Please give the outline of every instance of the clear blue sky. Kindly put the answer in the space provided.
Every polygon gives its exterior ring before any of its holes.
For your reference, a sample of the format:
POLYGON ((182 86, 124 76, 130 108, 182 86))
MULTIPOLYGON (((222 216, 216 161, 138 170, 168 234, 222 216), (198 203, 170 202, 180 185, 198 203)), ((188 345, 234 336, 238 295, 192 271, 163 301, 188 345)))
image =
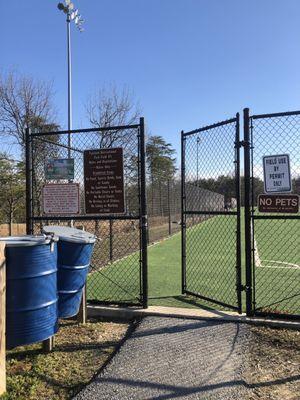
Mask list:
MULTIPOLYGON (((83 105, 90 92, 106 83, 114 82, 118 85, 128 85, 134 92, 139 101, 151 133, 163 136, 179 150, 179 133, 181 129, 187 130, 230 117, 247 105, 255 113, 300 109, 300 0, 93 0, 73 0, 85 20, 85 32, 81 34, 74 29, 72 33, 73 69, 74 128, 87 126, 83 105)), ((12 67, 23 73, 53 81, 60 122, 65 128, 67 105, 66 78, 66 27, 64 15, 57 10, 57 0, 46 0, 6 1, 2 0, 0 4, 1 19, 0 32, 0 68, 6 70, 12 67)))

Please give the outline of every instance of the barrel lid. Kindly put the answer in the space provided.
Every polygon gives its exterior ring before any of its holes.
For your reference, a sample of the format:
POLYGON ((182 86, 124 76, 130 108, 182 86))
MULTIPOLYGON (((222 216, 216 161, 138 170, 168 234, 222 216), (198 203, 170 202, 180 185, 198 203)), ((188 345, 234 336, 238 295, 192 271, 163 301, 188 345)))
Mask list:
POLYGON ((59 237, 59 239, 69 242, 80 243, 94 243, 96 239, 96 236, 88 232, 78 229, 65 226, 51 225, 49 226, 44 226, 43 228, 43 232, 47 234, 54 234, 54 235, 59 237))
POLYGON ((24 247, 49 244, 54 241, 58 241, 58 238, 54 236, 44 235, 21 235, 23 236, 18 236, 0 237, 0 241, 5 243, 6 247, 24 247))

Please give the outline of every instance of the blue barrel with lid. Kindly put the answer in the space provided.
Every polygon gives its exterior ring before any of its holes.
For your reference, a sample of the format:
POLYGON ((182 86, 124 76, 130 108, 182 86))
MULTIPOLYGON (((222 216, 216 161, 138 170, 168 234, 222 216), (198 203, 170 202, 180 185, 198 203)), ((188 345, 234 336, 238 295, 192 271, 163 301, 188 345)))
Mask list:
POLYGON ((43 231, 47 234, 53 234, 59 238, 58 245, 58 270, 57 277, 58 299, 58 318, 65 318, 72 317, 78 313, 81 301, 82 294, 82 290, 86 282, 88 272, 91 260, 94 245, 96 238, 93 234, 74 228, 63 226, 50 226, 43 227, 43 231))
POLYGON ((54 237, 40 236, 20 236, 16 237, 0 237, 1 242, 5 242, 6 270, 6 344, 8 349, 41 341, 53 336, 58 331, 57 296, 57 241, 54 237))

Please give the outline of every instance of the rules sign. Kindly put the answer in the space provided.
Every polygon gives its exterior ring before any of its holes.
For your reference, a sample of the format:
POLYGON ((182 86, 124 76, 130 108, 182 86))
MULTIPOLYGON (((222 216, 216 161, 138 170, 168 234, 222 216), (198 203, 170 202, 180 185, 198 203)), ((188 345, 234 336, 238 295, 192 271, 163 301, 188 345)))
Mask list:
POLYGON ((264 181, 264 187, 265 193, 290 192, 291 192, 291 185, 290 168, 289 155, 285 154, 279 155, 267 156, 263 157, 264 181))
POLYGON ((51 184, 45 184, 43 187, 43 208, 44 214, 52 214, 56 215, 69 214, 79 214, 79 183, 75 183, 57 184, 53 183, 51 184))
POLYGON ((85 195, 85 209, 87 214, 109 214, 124 213, 125 209, 124 192, 123 155, 123 148, 111 148, 109 149, 88 150, 84 151, 84 173, 85 195))

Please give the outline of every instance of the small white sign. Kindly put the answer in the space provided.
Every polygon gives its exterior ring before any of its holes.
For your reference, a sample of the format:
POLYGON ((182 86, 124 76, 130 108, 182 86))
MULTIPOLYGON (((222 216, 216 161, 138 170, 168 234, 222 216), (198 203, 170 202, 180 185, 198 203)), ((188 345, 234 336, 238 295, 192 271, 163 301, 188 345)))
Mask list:
POLYGON ((291 185, 291 181, 290 166, 289 155, 285 154, 281 155, 263 156, 264 182, 264 189, 265 193, 291 192, 292 188, 291 185))
POLYGON ((43 186, 43 208, 44 214, 56 214, 60 215, 65 214, 79 214, 79 183, 52 184, 47 184, 43 186))

